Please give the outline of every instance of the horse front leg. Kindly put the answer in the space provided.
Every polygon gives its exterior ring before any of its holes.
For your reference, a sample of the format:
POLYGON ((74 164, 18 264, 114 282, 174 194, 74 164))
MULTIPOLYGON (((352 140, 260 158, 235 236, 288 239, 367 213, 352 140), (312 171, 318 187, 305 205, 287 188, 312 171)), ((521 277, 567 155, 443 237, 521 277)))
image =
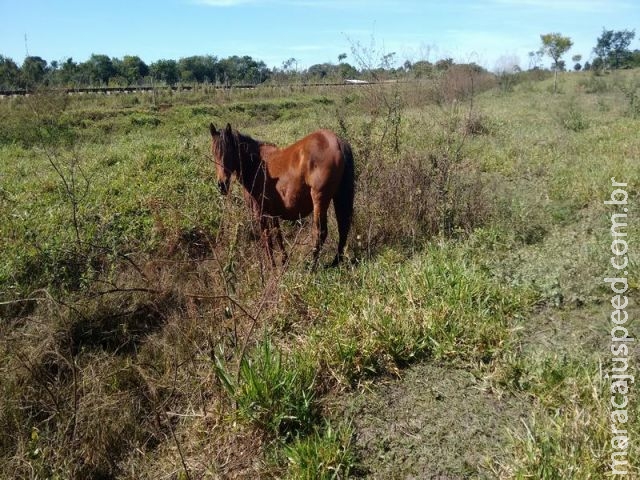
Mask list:
POLYGON ((285 247, 279 221, 278 218, 273 217, 273 221, 272 226, 275 230, 276 234, 276 238, 279 247, 282 253, 282 264, 285 265, 288 261, 288 256, 285 247))
POLYGON ((260 219, 261 237, 266 251, 267 257, 273 268, 276 266, 273 253, 273 245, 271 237, 271 228, 270 230, 271 223, 271 219, 263 216, 260 219))

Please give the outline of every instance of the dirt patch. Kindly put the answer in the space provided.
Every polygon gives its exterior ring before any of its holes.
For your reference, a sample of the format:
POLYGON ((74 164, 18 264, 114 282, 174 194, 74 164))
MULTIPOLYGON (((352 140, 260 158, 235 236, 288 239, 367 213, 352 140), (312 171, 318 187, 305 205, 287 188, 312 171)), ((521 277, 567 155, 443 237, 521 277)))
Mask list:
POLYGON ((368 392, 351 396, 348 415, 354 419, 356 453, 361 460, 360 470, 363 478, 380 479, 443 479, 490 478, 490 467, 496 458, 503 454, 501 447, 506 441, 507 427, 516 428, 521 425, 520 418, 526 416, 527 406, 523 401, 510 396, 500 398, 483 390, 478 380, 468 371, 425 363, 404 371, 402 380, 385 382, 368 392))

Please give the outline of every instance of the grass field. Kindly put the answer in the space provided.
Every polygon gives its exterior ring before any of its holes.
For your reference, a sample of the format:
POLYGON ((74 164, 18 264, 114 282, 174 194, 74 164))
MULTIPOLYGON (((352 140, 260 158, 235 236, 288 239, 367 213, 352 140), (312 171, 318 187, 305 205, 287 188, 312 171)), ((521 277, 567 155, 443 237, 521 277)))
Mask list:
MULTIPOLYGON (((469 72, 456 71, 419 83, 334 87, 264 89, 108 96, 61 96, 49 93, 0 100, 0 478, 472 478, 605 479, 611 463, 610 382, 610 286, 602 280, 611 273, 611 178, 628 183, 629 318, 638 315, 637 201, 640 182, 640 72, 633 70, 597 76, 586 72, 560 75, 558 94, 552 94, 553 79, 525 74, 508 79, 471 78, 469 72), (230 124, 253 137, 285 145, 318 128, 330 128, 351 142, 357 166, 356 212, 345 265, 311 271, 310 225, 306 220, 285 226, 290 263, 275 269, 268 268, 237 184, 228 198, 220 196, 209 151, 208 123, 230 124)), ((639 477, 640 399, 632 387, 629 396, 629 478, 639 477)), ((336 244, 336 223, 331 223, 322 261, 331 260, 336 244)), ((637 350, 630 349, 630 373, 640 360, 637 350)))

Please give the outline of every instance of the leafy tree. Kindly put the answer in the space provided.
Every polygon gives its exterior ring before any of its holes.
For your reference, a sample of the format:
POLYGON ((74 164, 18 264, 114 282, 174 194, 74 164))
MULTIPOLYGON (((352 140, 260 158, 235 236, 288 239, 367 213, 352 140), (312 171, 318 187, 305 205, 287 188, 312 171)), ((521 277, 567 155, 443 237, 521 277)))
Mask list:
POLYGON ((358 72, 356 68, 348 63, 344 62, 338 65, 338 74, 341 79, 347 79, 351 78, 352 79, 358 76, 358 72))
POLYGON ((573 45, 572 40, 568 37, 563 36, 559 33, 549 33, 540 35, 542 43, 541 51, 553 60, 553 64, 552 66, 555 73, 554 78, 554 92, 557 92, 557 74, 559 70, 564 68, 564 62, 561 63, 561 58, 573 45))
POLYGON ((154 79, 160 80, 171 86, 175 85, 180 80, 180 74, 177 61, 173 60, 166 60, 162 59, 150 65, 149 70, 154 79))
POLYGON ((575 71, 580 71, 582 68, 582 64, 581 66, 580 62, 582 58, 582 55, 578 54, 572 56, 572 60, 574 63, 574 67, 573 67, 575 71))
POLYGON ((347 54, 346 53, 342 53, 338 55, 338 62, 340 63, 347 58, 347 54))
POLYGON ((129 85, 140 82, 145 77, 149 75, 149 67, 137 56, 124 56, 119 65, 118 72, 120 75, 126 79, 129 85))
POLYGON ((454 62, 452 58, 446 58, 444 59, 438 60, 435 64, 435 69, 441 71, 446 70, 453 66, 454 62))
POLYGON ((98 54, 92 54, 88 61, 81 65, 82 66, 89 78, 90 83, 98 82, 101 84, 107 85, 110 78, 114 76, 116 72, 112 59, 106 55, 98 54))
POLYGON ((334 66, 329 63, 323 63, 321 64, 315 64, 311 66, 307 69, 307 74, 311 77, 313 77, 320 80, 324 79, 329 76, 334 68, 334 66))
POLYGON ((10 58, 0 55, 0 89, 5 90, 12 89, 17 87, 19 82, 20 72, 18 65, 10 58))
POLYGON ((636 49, 628 55, 627 61, 626 63, 629 67, 634 68, 640 67, 640 50, 636 49))
POLYGON ((201 83, 210 82, 214 82, 222 77, 218 64, 217 58, 214 56, 209 55, 205 56, 193 56, 182 58, 177 62, 181 80, 186 82, 193 81, 201 83))
POLYGON ((21 71, 22 85, 27 88, 31 88, 42 83, 47 72, 47 61, 38 56, 27 56, 22 64, 21 71))
POLYGON ((601 59, 605 68, 610 68, 617 69, 621 67, 624 61, 630 54, 629 47, 635 35, 635 31, 624 30, 616 31, 603 29, 601 36, 597 39, 597 43, 593 50, 596 55, 601 59))
POLYGON ((428 76, 432 71, 434 67, 433 64, 425 60, 421 60, 411 64, 410 69, 411 73, 417 78, 428 76))
POLYGON ((282 66, 282 70, 286 73, 292 70, 293 65, 295 64, 296 66, 296 71, 297 69, 297 59, 296 59, 292 57, 283 62, 282 66))
MULTIPOLYGON (((52 74, 53 80, 56 85, 70 86, 74 84, 79 84, 82 80, 82 75, 77 63, 74 62, 72 58, 68 58, 61 63, 59 63, 52 74)), ((52 63, 52 69, 53 67, 53 62, 52 63)))
POLYGON ((536 51, 532 51, 528 52, 529 62, 529 70, 537 69, 540 68, 541 62, 544 55, 544 51, 541 50, 543 49, 540 49, 536 51))
POLYGON ((380 67, 386 70, 392 69, 391 65, 393 64, 394 59, 396 55, 396 52, 389 52, 391 53, 384 54, 381 60, 380 67))
POLYGON ((264 62, 255 60, 249 56, 232 56, 219 61, 219 67, 221 72, 225 79, 225 83, 236 84, 242 83, 253 84, 260 83, 267 79, 270 73, 264 62))

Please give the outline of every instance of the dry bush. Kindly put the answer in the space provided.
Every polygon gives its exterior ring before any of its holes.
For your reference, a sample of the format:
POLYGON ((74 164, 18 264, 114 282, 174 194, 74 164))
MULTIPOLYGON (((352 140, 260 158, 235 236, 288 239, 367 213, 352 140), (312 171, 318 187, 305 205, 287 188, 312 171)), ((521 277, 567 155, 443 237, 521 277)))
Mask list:
MULTIPOLYGON (((117 262, 83 291, 71 292, 56 300, 43 290, 28 315, 0 326, 0 395, 0 456, 0 477, 112 478, 123 475, 161 447, 170 456, 163 461, 178 466, 178 471, 186 472, 191 468, 184 452, 200 459, 199 449, 182 443, 192 436, 184 433, 204 417, 224 429, 225 421, 220 405, 219 384, 212 369, 214 353, 223 347, 234 359, 250 347, 277 300, 278 277, 286 270, 266 269, 261 244, 254 238, 252 222, 242 201, 232 195, 223 207, 224 218, 217 233, 200 228, 164 230, 166 242, 152 255, 117 262)), ((209 451, 229 452, 216 442, 235 442, 231 434, 209 440, 209 451)), ((210 465, 227 461, 222 456, 209 459, 210 465)))
POLYGON ((384 108, 398 91, 394 87, 375 85, 368 89, 370 104, 382 103, 381 109, 369 108, 370 115, 364 119, 350 117, 338 111, 339 133, 350 141, 354 149, 356 160, 356 198, 354 228, 349 244, 360 253, 372 254, 385 245, 403 245, 413 244, 438 235, 450 236, 469 231, 482 224, 492 215, 494 204, 489 186, 479 169, 467 155, 466 144, 470 136, 492 134, 495 127, 487 116, 473 110, 473 77, 480 75, 471 69, 453 68, 444 73, 442 82, 434 84, 440 104, 436 107, 429 124, 420 128, 431 146, 427 151, 407 151, 402 149, 403 129, 395 133, 394 125, 404 125, 404 101, 399 101, 396 108, 388 111, 384 108), (457 101, 459 97, 466 97, 468 102, 457 101))
POLYGON ((447 155, 429 154, 406 154, 391 161, 382 162, 374 167, 362 169, 358 178, 358 189, 355 226, 358 246, 371 253, 386 245, 410 245, 440 234, 450 236, 460 232, 467 232, 486 221, 492 210, 487 188, 477 168, 470 161, 456 161, 447 155))
POLYGON ((497 83, 495 75, 485 72, 479 70, 470 65, 453 65, 444 71, 436 80, 436 93, 438 103, 443 104, 472 98, 476 94, 488 90, 495 87, 497 83))

